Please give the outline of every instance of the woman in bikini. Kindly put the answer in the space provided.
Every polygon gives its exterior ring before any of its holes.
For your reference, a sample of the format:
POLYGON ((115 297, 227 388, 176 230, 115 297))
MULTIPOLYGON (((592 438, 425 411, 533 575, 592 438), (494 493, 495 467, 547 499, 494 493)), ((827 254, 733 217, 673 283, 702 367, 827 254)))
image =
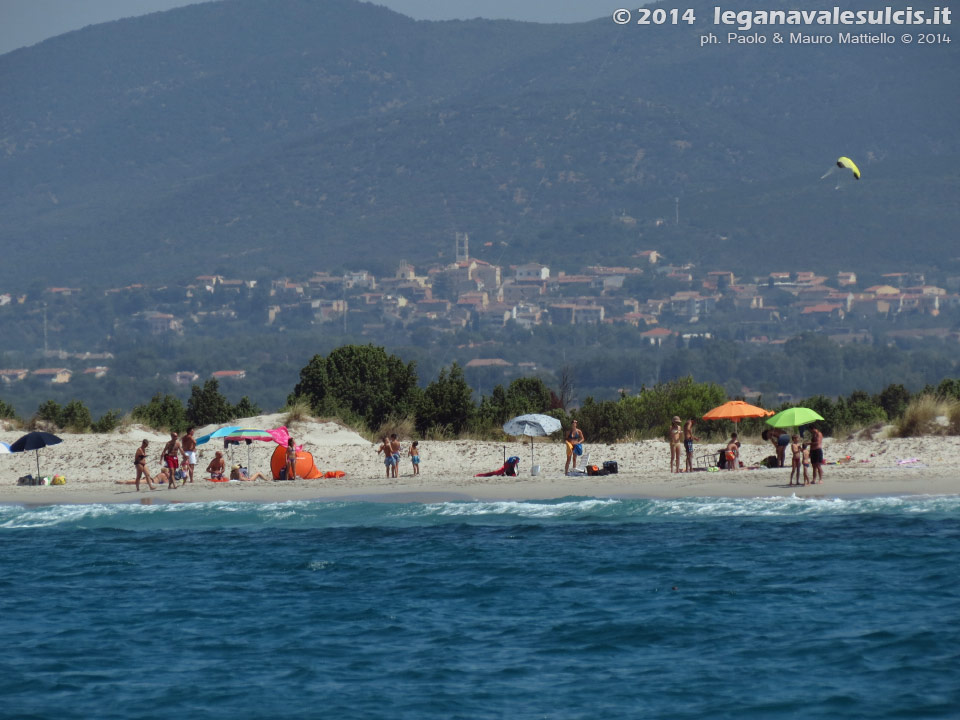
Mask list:
POLYGON ((573 420, 570 431, 567 433, 565 441, 566 447, 566 458, 565 473, 569 472, 572 459, 572 467, 576 470, 577 458, 577 453, 575 453, 575 445, 582 444, 584 440, 584 436, 578 425, 578 421, 573 420))
POLYGON ((289 437, 286 452, 286 480, 296 480, 296 470, 297 454, 294 439, 289 437))
POLYGON ((149 443, 148 439, 144 439, 140 447, 138 447, 135 454, 134 463, 137 472, 135 481, 136 491, 139 492, 140 478, 144 476, 151 491, 155 489, 151 476, 146 466, 146 453, 149 443))
POLYGON ((670 452, 670 471, 676 473, 681 472, 680 466, 681 458, 681 448, 683 444, 683 434, 681 428, 681 419, 677 416, 673 416, 671 427, 668 433, 668 437, 670 452))

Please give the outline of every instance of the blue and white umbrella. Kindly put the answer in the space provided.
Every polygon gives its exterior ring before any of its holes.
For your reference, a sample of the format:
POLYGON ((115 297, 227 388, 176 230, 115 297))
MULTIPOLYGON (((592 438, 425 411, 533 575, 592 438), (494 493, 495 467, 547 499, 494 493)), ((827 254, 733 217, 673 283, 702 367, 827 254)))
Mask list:
POLYGON ((513 418, 503 425, 503 431, 507 434, 513 436, 531 436, 531 464, 533 464, 533 438, 547 436, 561 429, 561 422, 555 418, 542 414, 527 414, 513 418))
POLYGON ((10 445, 6 443, 0 442, 0 454, 7 454, 11 453, 10 446, 10 445))

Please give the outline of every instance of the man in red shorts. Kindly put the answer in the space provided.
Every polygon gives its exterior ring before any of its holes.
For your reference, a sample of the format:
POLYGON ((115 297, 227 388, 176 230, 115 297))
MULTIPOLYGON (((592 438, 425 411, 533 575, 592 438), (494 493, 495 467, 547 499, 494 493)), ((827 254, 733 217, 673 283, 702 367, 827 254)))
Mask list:
POLYGON ((171 439, 166 443, 162 452, 162 464, 168 471, 168 489, 174 489, 177 487, 176 482, 176 472, 179 466, 179 456, 182 452, 181 445, 176 432, 171 432, 171 439))

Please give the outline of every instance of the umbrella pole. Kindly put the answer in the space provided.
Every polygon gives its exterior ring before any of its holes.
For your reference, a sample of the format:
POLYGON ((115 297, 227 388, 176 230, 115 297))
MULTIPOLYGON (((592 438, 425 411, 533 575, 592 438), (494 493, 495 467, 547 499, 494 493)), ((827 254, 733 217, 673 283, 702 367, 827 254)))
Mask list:
POLYGON ((40 475, 39 454, 39 449, 35 449, 37 464, 37 476, 39 480, 40 475))

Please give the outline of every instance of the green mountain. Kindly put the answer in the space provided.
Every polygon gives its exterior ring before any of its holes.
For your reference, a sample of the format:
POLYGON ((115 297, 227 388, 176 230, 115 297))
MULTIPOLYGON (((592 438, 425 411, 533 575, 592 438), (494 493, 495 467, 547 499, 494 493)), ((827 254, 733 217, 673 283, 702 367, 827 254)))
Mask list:
MULTIPOLYGON (((940 268, 957 253, 960 135, 956 128, 960 66, 956 44, 776 45, 773 31, 902 33, 905 28, 759 28, 766 45, 726 44, 726 29, 712 26, 713 4, 694 1, 695 25, 617 26, 609 18, 570 26, 493 21, 417 22, 381 7, 352 0, 226 0, 90 27, 0 56, 0 199, 0 290, 38 283, 72 286, 185 279, 206 271, 242 275, 348 268, 392 272, 400 258, 419 264, 453 256, 453 232, 469 231, 474 255, 502 263, 537 260, 568 271, 587 263, 622 263, 638 249, 658 249, 670 259, 736 270, 940 268), (857 159, 864 178, 835 189, 835 177, 819 180, 839 154, 857 159), (701 47, 700 36, 714 30, 721 43, 701 47)), ((782 2, 754 2, 742 8, 792 9, 782 2)), ((833 6, 817 0, 803 9, 833 6)))

